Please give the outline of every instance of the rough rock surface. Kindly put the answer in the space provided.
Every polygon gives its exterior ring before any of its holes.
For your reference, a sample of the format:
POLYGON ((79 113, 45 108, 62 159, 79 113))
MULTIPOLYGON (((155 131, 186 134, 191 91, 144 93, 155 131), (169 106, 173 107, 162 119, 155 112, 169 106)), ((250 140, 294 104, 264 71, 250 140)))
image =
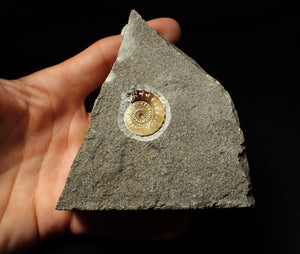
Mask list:
POLYGON ((250 207, 254 202, 251 192, 248 164, 243 145, 244 141, 237 114, 229 94, 220 83, 211 77, 192 59, 164 39, 145 23, 136 11, 132 11, 127 26, 122 30, 123 41, 116 61, 111 72, 107 78, 95 103, 92 113, 90 125, 83 143, 74 161, 64 189, 57 205, 57 210, 108 210, 112 209, 123 210, 148 209, 190 209, 216 207, 250 207), (122 106, 128 92, 140 88, 151 89, 163 97, 167 104, 166 120, 162 128, 156 134, 145 137, 131 135, 122 123, 122 106))

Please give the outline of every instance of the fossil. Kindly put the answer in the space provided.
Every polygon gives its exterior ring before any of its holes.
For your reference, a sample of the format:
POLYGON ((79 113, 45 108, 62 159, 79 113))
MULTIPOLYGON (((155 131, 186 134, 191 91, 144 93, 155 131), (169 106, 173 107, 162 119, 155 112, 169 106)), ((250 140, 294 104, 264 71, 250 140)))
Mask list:
POLYGON ((164 106, 158 97, 152 93, 144 90, 134 90, 132 98, 132 102, 127 108, 124 114, 124 120, 125 124, 129 131, 137 135, 143 136, 147 136, 152 134, 159 130, 163 123, 164 122, 165 114, 164 106))

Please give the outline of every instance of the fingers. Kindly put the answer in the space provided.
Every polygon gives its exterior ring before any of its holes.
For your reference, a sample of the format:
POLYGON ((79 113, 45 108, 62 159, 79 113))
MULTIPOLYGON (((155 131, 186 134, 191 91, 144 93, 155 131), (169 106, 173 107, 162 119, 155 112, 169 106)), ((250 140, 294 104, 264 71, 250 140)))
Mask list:
MULTIPOLYGON (((48 76, 52 80, 51 89, 55 89, 54 85, 58 89, 64 89, 67 93, 71 90, 76 91, 79 95, 83 99, 94 90, 102 84, 110 71, 115 60, 122 40, 120 34, 102 39, 93 44, 84 51, 60 64, 30 75, 30 78, 35 78, 38 76, 45 81, 45 76, 48 76)), ((169 41, 174 43, 178 41, 180 37, 180 26, 176 21, 170 18, 158 18, 148 22, 148 24, 169 41)))
POLYGON ((170 42, 175 43, 180 39, 181 34, 181 30, 180 26, 176 20, 169 18, 159 18, 157 19, 151 20, 147 22, 149 26, 153 28, 155 30, 170 42))
MULTIPOLYGON (((83 97, 85 97, 102 84, 109 72, 117 56, 121 41, 121 35, 105 38, 95 43, 87 49, 76 56, 70 59, 58 66, 68 79, 71 85, 77 89, 83 97)), ((180 28, 178 24, 175 20, 168 18, 162 18, 149 21, 149 25, 158 31, 164 37, 172 42, 176 42, 179 38, 180 34, 180 28)))

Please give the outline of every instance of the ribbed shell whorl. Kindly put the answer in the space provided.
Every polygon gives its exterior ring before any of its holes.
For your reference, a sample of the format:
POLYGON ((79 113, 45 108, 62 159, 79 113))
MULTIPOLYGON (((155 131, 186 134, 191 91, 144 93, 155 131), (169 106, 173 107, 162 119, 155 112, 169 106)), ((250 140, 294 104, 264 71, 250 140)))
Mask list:
POLYGON ((129 131, 137 135, 142 136, 147 136, 152 134, 158 131, 162 125, 164 121, 165 116, 165 112, 164 107, 161 101, 157 96, 150 92, 143 90, 135 90, 132 97, 132 101, 127 108, 124 115, 124 120, 125 124, 129 131))

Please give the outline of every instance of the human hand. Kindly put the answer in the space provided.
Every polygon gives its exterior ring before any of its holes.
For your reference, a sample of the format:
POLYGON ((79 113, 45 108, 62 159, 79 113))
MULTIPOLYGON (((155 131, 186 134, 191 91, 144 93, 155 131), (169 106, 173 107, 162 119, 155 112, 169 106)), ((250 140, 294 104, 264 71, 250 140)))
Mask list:
MULTIPOLYGON (((76 213, 63 211, 56 211, 55 206, 62 191, 73 160, 82 142, 89 123, 89 113, 86 112, 84 104, 85 98, 103 82, 108 74, 116 58, 121 41, 121 35, 104 38, 98 41, 76 56, 61 63, 16 80, 6 80, 0 79, 0 253, 9 252, 28 247, 49 236, 62 234, 67 232, 76 233, 89 233, 89 223, 76 213)), ((176 42, 180 36, 180 28, 176 21, 168 18, 160 18, 148 22, 150 26, 171 42, 176 42)))

